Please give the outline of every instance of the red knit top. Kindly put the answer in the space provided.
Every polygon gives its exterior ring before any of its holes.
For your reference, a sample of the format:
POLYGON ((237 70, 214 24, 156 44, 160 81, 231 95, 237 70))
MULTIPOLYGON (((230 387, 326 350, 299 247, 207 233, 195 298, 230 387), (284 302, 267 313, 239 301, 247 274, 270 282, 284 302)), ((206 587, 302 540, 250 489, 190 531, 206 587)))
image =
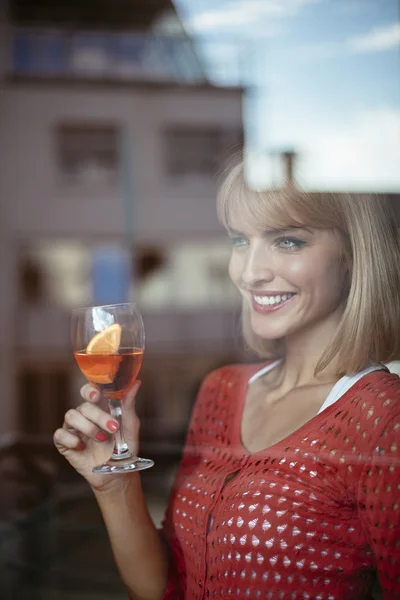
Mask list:
POLYGON ((163 527, 164 534, 172 553, 172 569, 164 600, 200 600, 204 598, 348 600, 369 599, 374 573, 378 573, 385 600, 400 598, 400 378, 396 375, 380 371, 365 375, 338 400, 286 438, 264 450, 250 454, 241 443, 240 428, 248 381, 261 365, 227 366, 214 372, 204 381, 193 412, 183 456, 171 495, 163 527), (234 477, 226 483, 227 476, 235 473, 234 477))

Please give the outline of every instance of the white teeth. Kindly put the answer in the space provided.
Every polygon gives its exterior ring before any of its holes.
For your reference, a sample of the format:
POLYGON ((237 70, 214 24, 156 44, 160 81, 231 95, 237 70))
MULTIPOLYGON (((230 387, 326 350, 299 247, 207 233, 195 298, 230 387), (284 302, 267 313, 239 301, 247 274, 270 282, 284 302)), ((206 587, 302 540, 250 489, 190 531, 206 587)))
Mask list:
POLYGON ((273 296, 260 296, 254 295, 254 298, 257 303, 263 306, 279 304, 279 303, 284 302, 294 296, 294 294, 290 293, 285 293, 285 294, 273 296))

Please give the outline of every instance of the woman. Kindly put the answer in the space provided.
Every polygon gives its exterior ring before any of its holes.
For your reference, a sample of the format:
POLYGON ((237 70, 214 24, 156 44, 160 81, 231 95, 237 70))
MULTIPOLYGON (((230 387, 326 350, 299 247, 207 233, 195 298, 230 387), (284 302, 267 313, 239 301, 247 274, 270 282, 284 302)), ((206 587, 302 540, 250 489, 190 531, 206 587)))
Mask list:
MULTIPOLYGON (((63 427, 55 432, 56 447, 91 484, 104 517, 122 579, 133 599, 270 598, 369 599, 374 573, 378 572, 385 599, 400 598, 399 448, 400 414, 400 379, 382 364, 400 357, 399 323, 400 319, 400 246, 392 213, 385 200, 334 195, 310 195, 294 189, 267 193, 255 193, 246 186, 242 164, 231 170, 221 188, 218 203, 220 217, 228 232, 233 244, 229 273, 243 297, 243 327, 248 346, 259 353, 262 364, 226 366, 210 374, 201 387, 191 420, 180 468, 171 494, 161 537, 153 525, 145 504, 138 474, 114 477, 93 475, 90 468, 108 457, 110 449, 106 434, 116 426, 99 406, 99 393, 88 385, 83 388, 83 404, 66 414, 63 427)), ((137 384, 125 399, 124 409, 130 443, 137 447, 139 425, 133 407, 137 384)))

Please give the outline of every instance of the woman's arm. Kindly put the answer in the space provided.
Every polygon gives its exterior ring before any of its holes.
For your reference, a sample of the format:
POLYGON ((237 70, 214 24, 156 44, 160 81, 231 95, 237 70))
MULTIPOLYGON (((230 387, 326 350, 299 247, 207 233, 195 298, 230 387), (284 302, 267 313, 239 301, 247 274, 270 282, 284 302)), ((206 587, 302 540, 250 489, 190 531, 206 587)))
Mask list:
MULTIPOLYGON (((65 416, 63 426, 55 432, 54 439, 57 449, 90 484, 97 500, 105 522, 120 575, 128 590, 132 600, 157 600, 163 598, 167 582, 168 559, 164 544, 158 534, 147 509, 138 473, 119 475, 102 475, 93 473, 92 468, 108 459, 111 454, 113 445, 110 434, 118 428, 118 423, 113 421, 108 411, 101 406, 102 399, 98 391, 90 385, 86 385, 81 389, 81 394, 85 401, 75 409, 70 409, 65 416)), ((138 446, 139 422, 134 409, 135 395, 140 384, 137 381, 122 402, 122 406, 125 440, 135 454, 138 446)))
POLYGON ((167 549, 154 525, 146 505, 142 489, 140 478, 138 474, 120 475, 120 482, 114 482, 110 488, 95 493, 109 536, 116 563, 121 577, 127 588, 131 600, 162 600, 167 585, 168 575, 168 560, 167 549))

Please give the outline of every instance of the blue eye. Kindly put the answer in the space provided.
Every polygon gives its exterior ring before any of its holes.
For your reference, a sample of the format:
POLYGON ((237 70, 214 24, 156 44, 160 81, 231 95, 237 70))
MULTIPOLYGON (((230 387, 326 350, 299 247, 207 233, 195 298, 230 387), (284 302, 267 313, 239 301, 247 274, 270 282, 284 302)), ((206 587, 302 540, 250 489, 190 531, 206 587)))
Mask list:
POLYGON ((231 240, 232 245, 236 247, 244 246, 248 244, 248 240, 244 237, 232 237, 231 240))
POLYGON ((282 237, 277 240, 277 245, 281 248, 285 250, 294 250, 298 249, 305 244, 305 242, 297 238, 289 237, 282 237))

